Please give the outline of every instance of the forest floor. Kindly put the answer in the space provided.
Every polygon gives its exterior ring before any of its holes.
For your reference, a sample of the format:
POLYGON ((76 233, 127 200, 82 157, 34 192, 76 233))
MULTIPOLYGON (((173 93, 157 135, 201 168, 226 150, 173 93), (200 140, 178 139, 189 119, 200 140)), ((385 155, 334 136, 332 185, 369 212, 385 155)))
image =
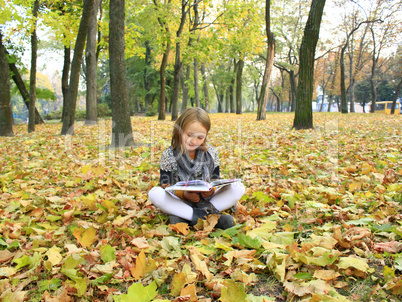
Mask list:
POLYGON ((402 301, 402 117, 376 114, 352 114, 318 113, 314 115, 314 130, 292 131, 293 114, 268 114, 266 121, 255 121, 255 114, 212 114, 212 128, 208 136, 208 142, 219 149, 221 178, 241 178, 247 189, 235 212, 236 226, 225 231, 213 229, 215 216, 190 228, 186 224, 171 226, 167 216, 151 205, 146 194, 159 182, 159 161, 162 151, 170 145, 173 121, 157 121, 155 117, 132 117, 135 142, 140 146, 116 150, 107 148, 111 135, 111 120, 102 120, 96 126, 84 126, 82 122, 75 123, 75 136, 60 136, 61 123, 50 123, 37 126, 35 133, 27 134, 26 124, 14 127, 15 138, 0 138, 0 301, 201 301, 242 302, 289 301, 402 301))

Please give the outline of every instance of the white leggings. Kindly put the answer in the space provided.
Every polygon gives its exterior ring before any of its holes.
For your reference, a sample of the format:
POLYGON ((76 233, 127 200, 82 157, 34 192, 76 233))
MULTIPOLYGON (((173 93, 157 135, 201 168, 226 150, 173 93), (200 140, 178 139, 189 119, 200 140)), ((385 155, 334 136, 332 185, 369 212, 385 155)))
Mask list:
MULTIPOLYGON (((161 209, 164 213, 177 216, 186 220, 192 221, 193 215, 193 208, 181 199, 166 192, 163 188, 159 187, 155 187, 150 190, 148 195, 151 202, 156 206, 161 209)), ((236 205, 238 200, 243 196, 245 192, 245 188, 243 184, 239 183, 234 183, 229 185, 222 188, 218 188, 214 194, 209 200, 209 201, 215 208, 221 212, 230 208, 236 205)))

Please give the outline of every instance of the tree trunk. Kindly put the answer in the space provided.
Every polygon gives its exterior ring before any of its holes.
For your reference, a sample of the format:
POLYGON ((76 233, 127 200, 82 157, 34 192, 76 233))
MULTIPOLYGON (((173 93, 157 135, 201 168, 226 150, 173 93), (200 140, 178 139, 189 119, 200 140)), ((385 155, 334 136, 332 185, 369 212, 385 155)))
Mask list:
POLYGON ((189 64, 186 69, 186 74, 185 79, 183 74, 182 73, 183 85, 182 83, 183 89, 182 87, 183 92, 183 96, 181 109, 181 113, 183 113, 187 108, 189 91, 188 84, 189 78, 190 80, 190 76, 191 68, 189 64))
POLYGON ((176 121, 178 117, 178 105, 179 91, 180 77, 182 66, 182 64, 180 56, 180 42, 176 42, 176 49, 175 62, 174 69, 173 86, 171 104, 172 109, 171 112, 172 112, 171 119, 172 121, 176 121))
POLYGON ((205 65, 203 62, 201 65, 201 72, 203 80, 203 86, 205 109, 208 112, 210 112, 209 95, 207 82, 207 78, 205 70, 205 65))
POLYGON ((10 80, 10 73, 6 53, 5 48, 2 42, 3 37, 0 31, 0 136, 5 136, 10 137, 14 136, 13 129, 13 117, 11 105, 10 80))
POLYGON ((346 79, 345 72, 345 67, 344 58, 345 52, 347 45, 347 41, 344 47, 342 47, 342 49, 340 58, 341 76, 341 112, 345 114, 346 113, 348 113, 347 103, 346 94, 346 83, 345 77, 346 79))
MULTIPOLYGON (((230 105, 230 113, 235 113, 235 106, 234 97, 235 99, 234 92, 235 82, 236 80, 235 75, 233 75, 232 78, 229 89, 230 105)), ((236 74, 237 66, 236 62, 237 61, 233 60, 234 70, 234 74, 236 74)))
POLYGON ((85 125, 92 125, 97 124, 97 60, 96 56, 97 46, 97 12, 98 14, 100 0, 94 0, 94 4, 90 19, 87 37, 86 58, 86 78, 87 82, 86 103, 86 116, 85 125))
POLYGON ((296 78, 295 74, 293 70, 290 70, 289 74, 289 78, 291 86, 290 94, 291 100, 291 104, 290 102, 291 107, 290 111, 293 112, 296 110, 296 97, 297 91, 296 78))
POLYGON ((165 94, 166 84, 165 71, 167 64, 169 54, 170 50, 170 40, 166 43, 166 48, 164 53, 162 59, 160 70, 160 90, 159 109, 159 113, 158 120, 165 120, 166 116, 165 94))
POLYGON ((225 95, 225 113, 230 113, 230 89, 227 89, 225 95))
MULTIPOLYGON (((12 78, 18 89, 23 99, 25 104, 29 111, 29 93, 27 89, 15 64, 13 63, 8 63, 9 69, 11 70, 12 74, 12 78)), ((44 123, 44 121, 36 107, 35 109, 35 122, 36 124, 40 124, 44 123)), ((6 55, 9 55, 6 49, 6 55)))
POLYGON ((268 100, 270 80, 275 53, 275 43, 273 34, 270 29, 270 0, 266 0, 265 11, 265 19, 266 33, 268 41, 267 50, 267 58, 266 62, 261 90, 257 103, 258 107, 257 112, 257 120, 266 120, 266 105, 268 100))
POLYGON ((176 45, 176 50, 174 70, 173 88, 171 104, 172 110, 171 109, 172 114, 171 119, 173 121, 177 120, 178 116, 178 100, 179 96, 180 76, 182 66, 180 50, 180 37, 183 30, 186 19, 187 13, 187 9, 188 1, 182 0, 181 5, 181 18, 179 27, 176 33, 177 40, 176 45))
POLYGON ((35 132, 35 125, 36 93, 36 81, 37 59, 37 43, 38 45, 36 30, 37 22, 39 7, 39 0, 35 0, 33 4, 33 19, 34 17, 33 27, 31 35, 31 59, 30 82, 29 105, 29 114, 28 129, 28 133, 35 132))
POLYGON ((199 90, 198 67, 198 62, 197 58, 194 58, 194 94, 195 103, 196 107, 200 107, 199 90))
POLYGON ((375 110, 377 98, 377 91, 376 89, 374 77, 375 77, 376 67, 378 60, 376 57, 376 46, 374 30, 373 29, 371 25, 371 30, 373 41, 372 63, 372 65, 370 79, 370 84, 372 93, 372 97, 370 113, 375 113, 375 110))
MULTIPOLYGON (((393 101, 391 109, 391 114, 395 114, 396 104, 397 101, 399 96, 402 85, 402 79, 401 79, 398 84, 397 86, 393 100, 393 101)), ((402 114, 402 109, 400 105, 400 111, 402 114)))
POLYGON ((313 0, 311 6, 308 19, 306 24, 300 49, 300 60, 299 79, 297 91, 297 96, 295 117, 293 126, 296 130, 313 128, 312 99, 313 95, 314 65, 316 45, 319 37, 320 26, 323 12, 325 4, 325 0, 313 0))
POLYGON ((244 61, 241 59, 240 59, 237 64, 238 64, 236 75, 236 114, 242 114, 242 76, 244 65, 244 61))
POLYGON ((111 0, 109 14, 110 19, 109 26, 109 53, 110 75, 111 96, 112 110, 112 133, 111 148, 120 148, 126 146, 130 146, 134 145, 130 115, 127 81, 126 76, 125 53, 125 42, 124 38, 125 28, 125 0, 111 0))
POLYGON ((149 107, 151 95, 150 96, 151 84, 151 79, 149 75, 149 71, 151 70, 151 48, 149 44, 149 41, 145 41, 145 50, 146 48, 145 56, 145 60, 146 68, 144 68, 144 87, 146 91, 145 100, 145 113, 149 112, 149 107))
POLYGON ((61 83, 62 85, 63 103, 62 114, 62 121, 63 121, 66 114, 67 108, 67 97, 69 85, 69 77, 71 62, 71 47, 69 46, 64 46, 64 61, 62 75, 61 83))
POLYGON ((61 135, 74 135, 74 123, 79 82, 81 64, 88 30, 90 16, 91 14, 94 2, 93 0, 85 0, 84 2, 83 11, 78 33, 74 50, 74 54, 71 69, 70 82, 66 102, 66 108, 65 115, 63 118, 63 124, 61 132, 61 135))

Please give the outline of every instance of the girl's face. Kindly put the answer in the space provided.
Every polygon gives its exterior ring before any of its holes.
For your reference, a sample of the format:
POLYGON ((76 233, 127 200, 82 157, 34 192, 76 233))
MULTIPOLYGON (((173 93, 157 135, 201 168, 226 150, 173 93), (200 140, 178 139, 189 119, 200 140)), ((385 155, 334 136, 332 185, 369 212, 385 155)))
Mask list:
POLYGON ((203 144, 206 138, 207 134, 207 130, 200 122, 196 121, 192 123, 185 129, 184 128, 182 139, 182 143, 186 151, 191 154, 194 153, 197 148, 203 144))

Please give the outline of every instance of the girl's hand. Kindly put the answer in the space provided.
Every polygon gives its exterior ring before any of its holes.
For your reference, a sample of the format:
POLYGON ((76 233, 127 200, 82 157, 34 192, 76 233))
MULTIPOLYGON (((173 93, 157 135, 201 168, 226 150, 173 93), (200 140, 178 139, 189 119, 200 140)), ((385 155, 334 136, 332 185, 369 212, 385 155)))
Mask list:
POLYGON ((215 191, 216 190, 212 189, 209 191, 201 192, 202 197, 207 198, 205 197, 209 197, 213 195, 215 191))
POLYGON ((185 191, 184 192, 183 197, 188 201, 192 202, 197 203, 200 201, 200 197, 198 193, 197 192, 185 191))

